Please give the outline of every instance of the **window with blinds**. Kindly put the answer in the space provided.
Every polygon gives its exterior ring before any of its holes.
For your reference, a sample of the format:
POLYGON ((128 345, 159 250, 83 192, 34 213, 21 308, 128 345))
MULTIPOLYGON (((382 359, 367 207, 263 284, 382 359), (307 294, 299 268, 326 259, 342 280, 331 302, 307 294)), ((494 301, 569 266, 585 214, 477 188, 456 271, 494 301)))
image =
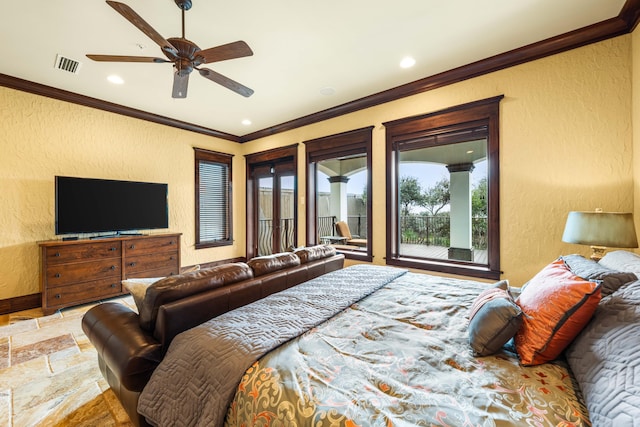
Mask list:
POLYGON ((196 194, 196 248, 200 248, 232 244, 232 219, 231 196, 231 155, 204 150, 195 148, 196 194))

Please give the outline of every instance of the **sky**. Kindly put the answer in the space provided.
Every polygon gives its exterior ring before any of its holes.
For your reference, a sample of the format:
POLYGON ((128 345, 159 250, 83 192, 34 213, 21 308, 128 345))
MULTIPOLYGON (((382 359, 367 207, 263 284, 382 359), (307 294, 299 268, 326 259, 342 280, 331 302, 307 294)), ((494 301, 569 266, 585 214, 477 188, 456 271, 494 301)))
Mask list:
MULTIPOLYGON (((445 166, 422 163, 402 163, 400 171, 401 177, 416 177, 424 190, 435 185, 436 182, 443 178, 448 177, 448 172, 445 166)), ((347 186, 347 194, 362 194, 364 188, 366 184, 367 178, 366 171, 361 171, 351 176, 347 186)), ((487 176, 487 161, 485 160, 476 164, 472 176, 472 181, 474 185, 483 178, 487 176)), ((330 185, 327 179, 327 176, 320 172, 321 177, 318 181, 318 192, 330 192, 330 185)))

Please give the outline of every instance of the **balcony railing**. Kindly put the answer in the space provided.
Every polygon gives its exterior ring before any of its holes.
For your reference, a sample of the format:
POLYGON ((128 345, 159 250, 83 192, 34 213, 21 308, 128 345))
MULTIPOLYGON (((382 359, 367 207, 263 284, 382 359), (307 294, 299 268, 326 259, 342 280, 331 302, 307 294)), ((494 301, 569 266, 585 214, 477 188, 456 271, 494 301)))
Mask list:
MULTIPOLYGON (((352 235, 356 235, 360 238, 367 239, 367 217, 364 215, 349 215, 347 219, 347 224, 352 235)), ((335 224, 337 220, 335 216, 319 216, 317 223, 317 233, 318 241, 320 241, 320 237, 325 236, 333 236, 337 234, 335 224)))
MULTIPOLYGON (((258 256, 273 254, 273 219, 262 219, 258 221, 258 256)), ((280 248, 277 252, 285 251, 290 246, 294 245, 295 239, 294 218, 286 218, 280 220, 280 248)))
MULTIPOLYGON (((402 215, 400 219, 401 243, 429 245, 446 247, 450 246, 450 218, 447 216, 436 216, 414 215, 406 216, 402 215)), ((487 249, 487 217, 472 217, 472 246, 476 249, 487 249)))

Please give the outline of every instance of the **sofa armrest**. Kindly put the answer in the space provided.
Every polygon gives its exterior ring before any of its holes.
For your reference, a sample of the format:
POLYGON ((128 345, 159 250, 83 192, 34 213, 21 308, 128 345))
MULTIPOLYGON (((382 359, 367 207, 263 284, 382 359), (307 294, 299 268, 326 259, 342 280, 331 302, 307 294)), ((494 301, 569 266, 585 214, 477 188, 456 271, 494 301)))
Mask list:
MULTIPOLYGON (((131 391, 141 391, 162 358, 162 351, 161 344, 150 334, 140 328, 138 315, 128 307, 118 303, 104 303, 91 308, 84 316, 82 320, 82 329, 96 349, 100 360, 116 377, 118 382, 127 389, 131 391)), ((114 381, 107 378, 110 383, 114 381)))

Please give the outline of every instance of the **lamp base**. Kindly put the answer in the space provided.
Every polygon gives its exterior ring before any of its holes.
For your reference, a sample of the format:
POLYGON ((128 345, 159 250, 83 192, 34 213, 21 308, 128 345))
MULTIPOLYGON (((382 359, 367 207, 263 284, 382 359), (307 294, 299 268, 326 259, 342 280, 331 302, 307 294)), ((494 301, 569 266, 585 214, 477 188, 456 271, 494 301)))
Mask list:
POLYGON ((598 262, 603 257, 605 253, 607 248, 603 246, 590 246, 592 251, 592 253, 590 257, 593 261, 598 262))

